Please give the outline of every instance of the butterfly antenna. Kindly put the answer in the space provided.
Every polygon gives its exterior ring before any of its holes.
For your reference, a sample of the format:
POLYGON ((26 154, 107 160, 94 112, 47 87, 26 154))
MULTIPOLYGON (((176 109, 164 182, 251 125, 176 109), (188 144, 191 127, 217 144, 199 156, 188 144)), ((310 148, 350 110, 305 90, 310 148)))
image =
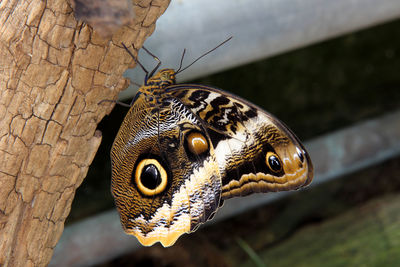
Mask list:
POLYGON ((125 49, 136 63, 140 66, 145 73, 146 74, 145 77, 145 82, 143 83, 147 84, 147 80, 149 76, 148 73, 147 69, 141 64, 138 60, 130 51, 125 45, 124 43, 121 43, 125 49))
MULTIPOLYGON (((232 36, 230 37, 212 49, 208 51, 196 59, 191 63, 187 66, 182 69, 178 68, 180 69, 175 73, 177 74, 184 71, 185 70, 191 66, 195 63, 202 58, 215 50, 226 43, 233 38, 232 36)), ((182 62, 183 60, 183 56, 181 60, 182 62)))
POLYGON ((184 57, 186 52, 186 47, 183 51, 182 56, 180 62, 179 68, 177 69, 176 73, 179 73, 182 67, 184 57))
POLYGON ((143 49, 157 61, 158 61, 158 64, 156 66, 151 72, 148 77, 151 78, 157 70, 160 67, 161 63, 160 59, 153 54, 147 49, 143 46, 142 47, 143 49))

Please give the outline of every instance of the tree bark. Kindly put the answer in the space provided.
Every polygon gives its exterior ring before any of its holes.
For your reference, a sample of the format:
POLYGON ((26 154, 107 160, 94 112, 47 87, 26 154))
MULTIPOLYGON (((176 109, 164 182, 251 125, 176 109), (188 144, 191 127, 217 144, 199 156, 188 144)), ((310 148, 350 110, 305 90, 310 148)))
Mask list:
POLYGON ((97 150, 101 140, 101 133, 96 130, 97 125, 104 116, 111 111, 114 104, 110 102, 97 103, 105 99, 113 100, 128 84, 121 74, 134 63, 121 46, 121 41, 139 48, 155 28, 155 21, 165 10, 170 0, 151 0, 135 1, 134 6, 136 16, 133 23, 118 30, 110 40, 104 40, 86 24, 75 20, 70 3, 65 0, 52 0, 48 1, 34 0, 2 0, 0 4, 0 266, 44 266, 49 263, 53 249, 62 233, 65 219, 69 212, 76 188, 80 185, 97 150))

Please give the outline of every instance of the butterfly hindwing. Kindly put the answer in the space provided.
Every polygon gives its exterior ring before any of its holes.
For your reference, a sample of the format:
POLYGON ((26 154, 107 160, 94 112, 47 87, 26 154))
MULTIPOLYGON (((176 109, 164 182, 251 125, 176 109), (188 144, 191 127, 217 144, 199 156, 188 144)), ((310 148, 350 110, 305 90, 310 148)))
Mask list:
POLYGON ((196 116, 176 99, 165 97, 155 108, 151 108, 145 97, 141 95, 136 100, 129 112, 114 142, 111 154, 112 160, 112 190, 124 229, 127 233, 135 235, 142 244, 149 245, 159 241, 165 246, 171 246, 181 234, 194 230, 201 223, 205 222, 215 211, 219 205, 221 190, 221 183, 218 165, 206 130, 198 120, 196 116))

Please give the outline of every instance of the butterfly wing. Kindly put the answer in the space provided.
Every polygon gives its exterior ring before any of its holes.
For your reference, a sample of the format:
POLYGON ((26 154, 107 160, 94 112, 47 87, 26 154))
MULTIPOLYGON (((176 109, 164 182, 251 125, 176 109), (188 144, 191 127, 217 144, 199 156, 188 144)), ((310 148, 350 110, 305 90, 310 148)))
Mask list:
POLYGON ((112 191, 124 230, 129 234, 135 235, 143 245, 151 245, 159 241, 165 246, 170 246, 184 233, 193 231, 212 216, 218 207, 221 199, 246 195, 256 192, 264 192, 296 189, 311 183, 313 172, 312 163, 305 149, 296 136, 280 121, 258 107, 238 97, 214 88, 198 85, 175 85, 169 87, 158 96, 147 97, 140 92, 119 130, 111 151, 112 167, 112 191))
POLYGON ((152 104, 153 98, 149 100, 140 92, 127 115, 116 137, 111 151, 112 167, 112 191, 124 230, 129 234, 135 235, 142 244, 148 246, 160 241, 164 246, 171 246, 180 235, 194 230, 211 216, 219 206, 221 191, 221 178, 213 147, 207 132, 203 125, 195 115, 177 99, 166 96, 159 99, 160 103, 152 104))
POLYGON ((257 192, 283 191, 297 189, 310 183, 313 177, 313 168, 311 160, 303 145, 287 126, 267 112, 243 99, 218 89, 200 85, 179 84, 169 87, 166 91, 181 101, 204 123, 213 146, 222 180, 222 200, 236 196, 243 196, 257 192))

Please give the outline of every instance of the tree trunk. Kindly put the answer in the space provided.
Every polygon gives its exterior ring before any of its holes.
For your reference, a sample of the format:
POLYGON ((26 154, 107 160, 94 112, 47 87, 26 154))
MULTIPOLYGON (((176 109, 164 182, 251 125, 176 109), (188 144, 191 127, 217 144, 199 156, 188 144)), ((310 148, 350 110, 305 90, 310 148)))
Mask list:
POLYGON ((165 10, 170 0, 146 0, 134 2, 135 19, 133 23, 118 30, 113 36, 111 41, 104 40, 86 24, 75 20, 70 3, 65 0, 42 1, 38 0, 1 0, 0 5, 0 217, 0 266, 44 266, 49 263, 53 249, 62 233, 65 219, 68 215, 75 191, 84 178, 101 141, 101 133, 96 130, 97 124, 112 108, 114 104, 110 102, 97 103, 105 99, 113 100, 128 85, 122 74, 133 62, 121 46, 122 41, 139 49, 147 36, 153 32, 156 20, 165 10))

